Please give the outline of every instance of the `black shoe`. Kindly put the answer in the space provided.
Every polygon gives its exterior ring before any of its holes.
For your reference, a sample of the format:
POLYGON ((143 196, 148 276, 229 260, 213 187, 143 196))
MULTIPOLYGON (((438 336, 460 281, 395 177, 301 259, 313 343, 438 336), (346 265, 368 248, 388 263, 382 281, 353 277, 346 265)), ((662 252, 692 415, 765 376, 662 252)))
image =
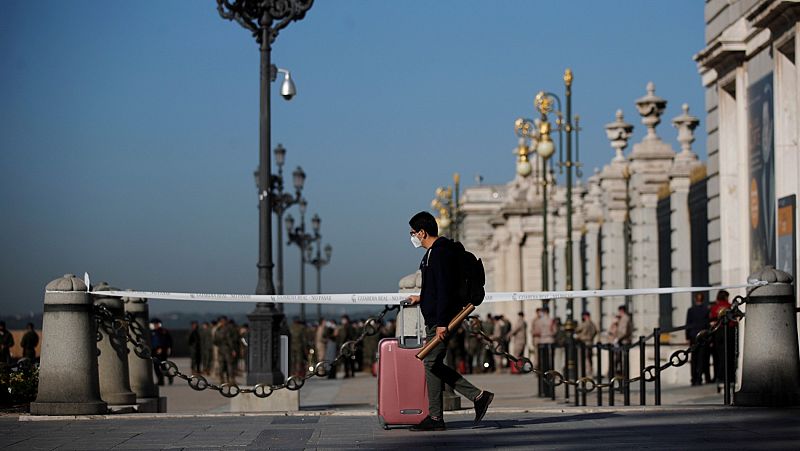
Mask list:
POLYGON ((430 417, 431 416, 426 416, 419 424, 415 425, 410 428, 411 431, 444 431, 446 428, 443 419, 435 420, 430 417))
POLYGON ((475 414, 475 418, 474 422, 477 423, 481 421, 487 412, 488 408, 494 397, 493 393, 487 391, 483 391, 479 397, 474 403, 475 414))

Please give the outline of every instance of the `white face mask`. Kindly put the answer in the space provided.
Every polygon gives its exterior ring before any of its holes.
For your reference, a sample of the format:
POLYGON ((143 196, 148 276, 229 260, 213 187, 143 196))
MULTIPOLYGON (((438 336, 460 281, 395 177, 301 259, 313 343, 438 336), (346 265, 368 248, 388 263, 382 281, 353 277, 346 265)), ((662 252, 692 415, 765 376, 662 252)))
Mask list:
POLYGON ((415 248, 418 248, 422 246, 422 244, 420 240, 416 235, 412 235, 410 239, 412 244, 415 248))

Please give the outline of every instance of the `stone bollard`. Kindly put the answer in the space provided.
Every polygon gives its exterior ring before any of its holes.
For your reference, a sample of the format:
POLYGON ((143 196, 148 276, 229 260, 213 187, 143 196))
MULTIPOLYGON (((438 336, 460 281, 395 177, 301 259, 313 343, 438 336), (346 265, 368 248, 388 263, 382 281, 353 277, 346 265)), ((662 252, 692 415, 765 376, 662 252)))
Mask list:
MULTIPOLYGON (((153 363, 151 359, 139 357, 134 351, 134 343, 128 342, 128 360, 130 384, 131 388, 135 393, 137 398, 138 411, 150 413, 166 412, 166 398, 159 397, 159 391, 153 380, 153 363)), ((125 312, 131 315, 135 324, 131 324, 133 339, 143 339, 149 350, 150 342, 149 317, 149 309, 146 299, 127 297, 122 298, 125 312)))
POLYGON ((44 307, 39 382, 37 398, 30 405, 30 412, 34 415, 72 415, 103 414, 107 412, 107 404, 101 400, 99 388, 95 326, 92 316, 92 300, 83 281, 70 273, 63 277, 52 281, 47 285, 44 300, 44 307))
MULTIPOLYGON (((97 334, 100 340, 97 344, 99 350, 98 361, 99 382, 101 398, 110 405, 136 405, 136 395, 131 389, 129 381, 128 354, 126 339, 127 327, 114 327, 123 323, 116 321, 112 323, 102 321, 97 334)), ((122 298, 116 297, 111 297, 100 295, 94 295, 94 304, 98 306, 104 306, 113 314, 114 318, 123 319, 124 311, 122 298)), ((118 291, 118 289, 110 287, 106 282, 102 282, 93 288, 93 291, 118 291)))
POLYGON ((738 406, 784 406, 800 404, 800 360, 798 356, 798 346, 795 295, 792 276, 768 265, 765 269, 750 276, 750 280, 763 280, 769 284, 757 287, 751 292, 746 305, 741 389, 735 394, 734 404, 738 406))

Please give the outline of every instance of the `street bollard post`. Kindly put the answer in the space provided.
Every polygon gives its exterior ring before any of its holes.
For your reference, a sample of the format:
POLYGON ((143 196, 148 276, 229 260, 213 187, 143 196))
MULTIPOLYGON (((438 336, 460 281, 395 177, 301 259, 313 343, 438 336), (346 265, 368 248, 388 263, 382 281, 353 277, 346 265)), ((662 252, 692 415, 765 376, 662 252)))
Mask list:
MULTIPOLYGON (((130 383, 131 388, 136 395, 139 412, 155 413, 166 412, 166 398, 159 396, 159 391, 153 380, 153 363, 151 359, 139 357, 135 352, 135 343, 128 342, 128 360, 130 383)), ((130 317, 129 331, 135 340, 143 340, 148 350, 150 345, 149 314, 149 308, 146 299, 131 297, 122 297, 125 311, 130 317)))
POLYGON ((734 395, 734 406, 791 406, 800 404, 800 363, 798 354, 797 324, 795 291, 792 276, 768 265, 761 271, 750 276, 749 280, 766 281, 766 285, 756 287, 749 294, 746 305, 741 388, 734 395))
POLYGON ((34 415, 80 415, 103 414, 107 413, 107 404, 101 398, 100 394, 97 359, 96 332, 92 315, 92 301, 84 281, 71 274, 67 274, 62 277, 54 280, 47 284, 44 298, 41 355, 38 391, 36 400, 30 404, 30 413, 34 415))
MULTIPOLYGON (((123 320, 124 314, 123 301, 118 297, 112 297, 98 294, 92 295, 96 306, 107 309, 114 319, 104 318, 98 324, 98 368, 101 399, 110 405, 136 405, 136 395, 131 389, 129 379, 128 354, 126 339, 126 325, 123 320)), ((92 290, 96 292, 109 291, 118 291, 118 289, 110 287, 107 282, 101 282, 92 290)))

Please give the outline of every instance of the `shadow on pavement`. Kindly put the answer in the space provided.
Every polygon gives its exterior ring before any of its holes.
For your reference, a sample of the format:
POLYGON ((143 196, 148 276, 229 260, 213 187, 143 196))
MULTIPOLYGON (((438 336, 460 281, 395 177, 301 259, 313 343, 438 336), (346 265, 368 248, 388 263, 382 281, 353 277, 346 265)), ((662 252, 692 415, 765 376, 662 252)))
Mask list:
POLYGON ((609 419, 619 416, 618 414, 609 412, 600 412, 598 413, 579 414, 573 415, 548 417, 524 419, 516 419, 498 420, 484 419, 480 424, 476 425, 471 421, 461 421, 447 422, 447 429, 499 429, 516 428, 529 425, 575 422, 580 421, 609 419))

